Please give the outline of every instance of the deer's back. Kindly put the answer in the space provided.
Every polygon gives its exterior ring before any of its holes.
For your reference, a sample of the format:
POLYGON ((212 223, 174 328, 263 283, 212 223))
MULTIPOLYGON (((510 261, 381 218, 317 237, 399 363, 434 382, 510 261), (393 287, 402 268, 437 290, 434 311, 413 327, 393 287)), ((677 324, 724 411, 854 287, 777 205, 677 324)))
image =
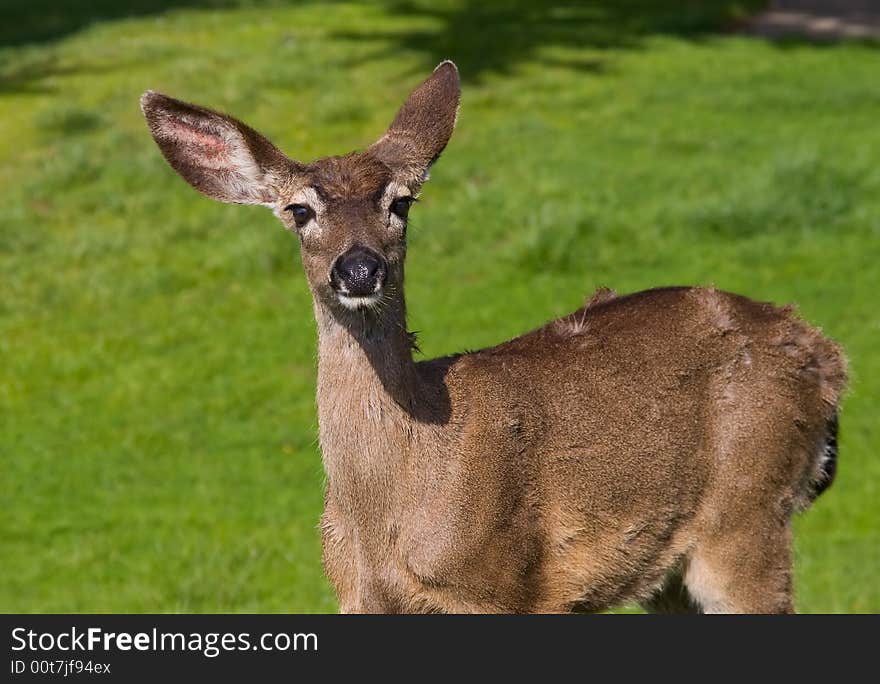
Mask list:
POLYGON ((634 452, 649 460, 668 451, 685 462, 698 451, 716 417, 732 405, 763 404, 771 387, 793 413, 809 421, 827 417, 839 399, 845 380, 844 361, 838 346, 792 314, 792 310, 707 288, 670 287, 618 297, 606 290, 599 291, 584 308, 504 344, 457 357, 445 377, 454 415, 468 423, 509 424, 512 438, 539 437, 546 455, 567 450, 634 452))

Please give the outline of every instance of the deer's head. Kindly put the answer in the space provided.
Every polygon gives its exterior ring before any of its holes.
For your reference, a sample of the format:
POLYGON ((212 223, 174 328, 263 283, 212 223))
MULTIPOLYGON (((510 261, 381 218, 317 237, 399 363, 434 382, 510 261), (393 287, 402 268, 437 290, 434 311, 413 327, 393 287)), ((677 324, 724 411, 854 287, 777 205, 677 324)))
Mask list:
POLYGON ((385 134, 367 150, 305 163, 291 160, 260 134, 234 118, 151 91, 145 93, 140 101, 152 135, 169 163, 184 179, 201 192, 223 202, 266 205, 300 238, 302 259, 314 297, 340 313, 358 309, 372 309, 402 286, 408 212, 431 166, 444 149, 454 129, 459 100, 459 77, 454 63, 442 62, 428 79, 411 93, 385 134))

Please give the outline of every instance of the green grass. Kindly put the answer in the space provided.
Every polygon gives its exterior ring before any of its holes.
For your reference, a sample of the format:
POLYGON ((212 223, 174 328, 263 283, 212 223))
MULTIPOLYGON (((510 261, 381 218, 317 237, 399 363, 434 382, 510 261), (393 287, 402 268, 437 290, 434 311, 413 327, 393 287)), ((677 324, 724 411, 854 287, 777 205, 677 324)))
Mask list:
POLYGON ((762 299, 798 303, 804 316, 846 345, 854 379, 843 410, 840 473, 837 483, 797 523, 797 603, 804 612, 880 611, 880 460, 878 449, 880 230, 880 52, 874 45, 778 45, 718 33, 754 2, 555 2, 540 12, 529 3, 414 2, 361 5, 261 2, 50 3, 46 0, 7 0, 0 11, 0 407, 1 506, 0 611, 331 611, 336 603, 322 575, 318 532, 322 479, 314 406, 315 340, 309 296, 292 239, 266 210, 218 205, 197 195, 168 169, 147 133, 136 102, 149 87, 232 112, 262 130, 292 155, 304 160, 365 146, 381 133, 408 90, 445 56, 458 60, 465 82, 458 130, 413 215, 408 272, 409 307, 426 356, 497 343, 575 308, 599 284, 625 292, 663 284, 712 284, 762 299))

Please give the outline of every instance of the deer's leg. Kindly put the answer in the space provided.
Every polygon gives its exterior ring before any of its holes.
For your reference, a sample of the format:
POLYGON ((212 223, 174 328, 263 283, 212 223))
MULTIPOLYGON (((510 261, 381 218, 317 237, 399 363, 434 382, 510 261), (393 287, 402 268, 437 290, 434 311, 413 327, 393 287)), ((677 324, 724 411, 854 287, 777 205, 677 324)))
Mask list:
POLYGON ((791 536, 789 524, 765 519, 761 520, 755 516, 733 529, 719 530, 718 534, 698 542, 686 565, 683 576, 684 587, 702 611, 708 613, 794 613, 791 569, 791 536))
POLYGON ((341 522, 332 500, 328 498, 325 501, 325 510, 321 520, 322 546, 322 555, 325 572, 336 593, 341 613, 395 613, 401 610, 390 594, 387 587, 372 574, 369 564, 365 562, 355 536, 347 532, 345 526, 341 522))
POLYGON ((325 510, 321 519, 322 557, 325 573, 336 593, 341 613, 359 612, 359 583, 358 570, 355 560, 355 555, 349 539, 338 522, 332 501, 326 499, 325 510))
POLYGON ((746 346, 736 361, 728 367, 717 390, 712 451, 714 471, 702 508, 695 519, 683 579, 689 593, 706 613, 793 613, 791 517, 799 495, 798 489, 815 451, 819 423, 813 400, 790 377, 773 368, 777 358, 746 346))

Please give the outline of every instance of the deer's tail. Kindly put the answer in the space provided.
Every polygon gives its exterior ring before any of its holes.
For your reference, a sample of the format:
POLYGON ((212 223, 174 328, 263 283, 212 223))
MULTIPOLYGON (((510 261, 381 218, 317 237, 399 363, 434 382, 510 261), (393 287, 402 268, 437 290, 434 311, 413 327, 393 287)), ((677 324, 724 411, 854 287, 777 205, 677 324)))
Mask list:
POLYGON ((833 482, 837 471, 838 451, 838 433, 839 425, 837 412, 827 420, 824 442, 820 446, 816 465, 809 495, 810 501, 813 501, 827 489, 833 482))

